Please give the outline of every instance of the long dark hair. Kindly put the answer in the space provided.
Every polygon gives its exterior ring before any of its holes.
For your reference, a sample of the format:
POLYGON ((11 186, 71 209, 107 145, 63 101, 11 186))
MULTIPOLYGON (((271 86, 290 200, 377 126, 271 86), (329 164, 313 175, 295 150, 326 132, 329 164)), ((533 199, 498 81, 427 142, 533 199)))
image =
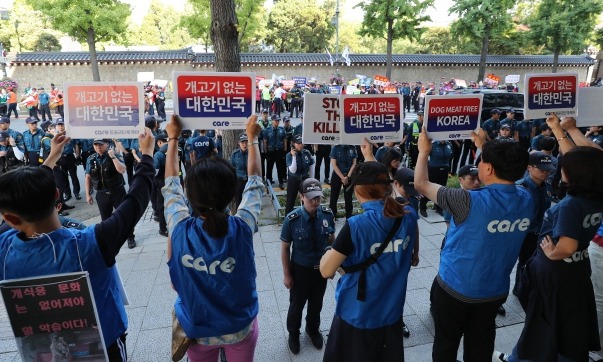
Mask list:
POLYGON ((396 160, 401 161, 402 157, 402 155, 400 151, 399 151, 395 148, 390 148, 390 149, 386 151, 382 159, 381 163, 386 166, 389 172, 393 175, 396 173, 397 169, 395 169, 391 166, 391 162, 396 161, 396 160))
POLYGON ((193 209, 196 213, 204 218, 203 229, 212 237, 217 238, 224 237, 228 231, 228 214, 224 211, 234 197, 237 181, 235 169, 229 162, 219 157, 210 157, 201 159, 190 167, 185 180, 187 197, 193 209))
MULTIPOLYGON (((354 192, 361 197, 368 200, 383 200, 384 204, 383 215, 388 218, 396 218, 404 216, 407 212, 403 209, 405 205, 397 202, 391 195, 392 191, 392 185, 390 184, 376 183, 378 184, 364 185, 358 185, 354 186, 354 192)), ((379 178, 385 179, 387 175, 380 175, 379 178)))
POLYGON ((603 202, 603 164, 603 150, 597 148, 585 146, 580 146, 571 150, 563 155, 560 166, 567 179, 568 186, 567 193, 574 196, 580 196, 594 199, 600 202, 603 202))

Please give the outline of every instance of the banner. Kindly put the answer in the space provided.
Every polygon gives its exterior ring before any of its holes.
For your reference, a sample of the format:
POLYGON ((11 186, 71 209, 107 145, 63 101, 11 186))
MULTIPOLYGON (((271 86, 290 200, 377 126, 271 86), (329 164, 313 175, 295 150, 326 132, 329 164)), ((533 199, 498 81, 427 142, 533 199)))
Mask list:
POLYGON ((304 100, 302 138, 304 144, 340 144, 339 114, 339 96, 314 93, 306 93, 304 100))
POLYGON ((10 323, 22 361, 28 362, 49 361, 69 361, 81 358, 87 361, 108 362, 105 345, 87 272, 81 272, 2 281, 0 288, 10 323))
POLYGON ((378 75, 377 74, 374 78, 374 84, 378 86, 385 86, 389 84, 390 82, 390 81, 387 77, 378 75))
POLYGON ((603 87, 586 87, 582 88, 578 88, 578 108, 580 111, 580 115, 576 119, 576 123, 578 127, 595 126, 599 126, 603 125, 603 119, 601 116, 601 102, 603 99, 603 87))
POLYGON ((173 71, 174 93, 174 113, 180 115, 183 122, 183 129, 244 129, 247 118, 253 114, 256 94, 254 85, 256 78, 254 73, 191 72, 179 72, 173 71))
POLYGON ((402 124, 403 120, 402 109, 402 96, 398 94, 383 94, 379 95, 340 95, 341 139, 342 144, 358 145, 362 144, 365 137, 374 142, 399 142, 402 138, 402 124))
POLYGON ((507 75, 505 78, 505 83, 510 84, 512 84, 519 83, 520 79, 520 75, 507 75))
POLYGON ((501 78, 493 74, 487 74, 483 81, 484 84, 487 84, 493 87, 496 87, 499 83, 501 78))
POLYGON ((292 79, 294 82, 294 83, 298 85, 298 87, 302 88, 306 86, 307 82, 306 78, 304 77, 292 77, 292 79))
POLYGON ((578 74, 550 73, 552 74, 529 74, 525 76, 525 91, 524 95, 525 103, 524 116, 526 119, 547 118, 550 113, 554 112, 560 117, 571 116, 575 117, 578 116, 578 103, 577 99, 578 91, 578 74))
POLYGON ((294 84, 295 86, 295 81, 293 80, 281 80, 280 83, 282 84, 282 88, 287 91, 288 91, 293 88, 294 84))
POLYGON ((142 84, 135 82, 83 82, 79 83, 66 83, 64 91, 64 104, 66 135, 74 139, 87 138, 126 138, 135 138, 144 131, 144 115, 145 111, 143 89, 142 84))
POLYGON ((480 117, 483 99, 483 94, 468 94, 466 95, 446 95, 442 96, 436 95, 430 96, 426 96, 425 113, 425 123, 428 136, 434 140, 448 140, 467 139, 471 138, 471 132, 476 130, 479 126, 480 117))
POLYGON ((329 94, 337 95, 341 94, 341 91, 342 87, 340 86, 334 85, 330 85, 328 86, 329 90, 329 94))

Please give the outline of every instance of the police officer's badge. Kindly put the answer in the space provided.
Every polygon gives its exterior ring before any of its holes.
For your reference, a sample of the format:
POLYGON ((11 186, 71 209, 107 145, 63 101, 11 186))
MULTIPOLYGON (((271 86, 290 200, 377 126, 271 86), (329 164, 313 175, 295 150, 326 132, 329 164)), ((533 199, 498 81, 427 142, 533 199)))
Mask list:
POLYGON ((324 227, 328 227, 328 221, 325 219, 323 219, 323 225, 324 227))

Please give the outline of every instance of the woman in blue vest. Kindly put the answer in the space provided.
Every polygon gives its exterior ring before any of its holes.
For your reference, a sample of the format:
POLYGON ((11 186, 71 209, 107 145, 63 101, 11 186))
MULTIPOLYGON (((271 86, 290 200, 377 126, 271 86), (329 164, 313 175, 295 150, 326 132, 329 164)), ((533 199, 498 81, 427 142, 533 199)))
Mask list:
MULTIPOLYGON (((365 261, 384 242, 388 243, 383 252, 375 263, 357 272, 344 273, 337 285, 336 294, 337 305, 326 347, 324 361, 404 361, 402 316, 406 292, 407 281, 417 230, 417 216, 412 207, 399 204, 392 196, 392 187, 387 168, 378 162, 371 161, 360 164, 351 177, 351 186, 364 211, 362 214, 351 217, 343 227, 332 246, 321 259, 320 270, 324 278, 333 277, 335 272, 365 261), (395 220, 401 217, 401 222, 390 241, 385 239, 395 226, 395 220)), ((366 159, 373 159, 371 146, 366 140, 361 149, 366 159)))
POLYGON ((536 252, 526 264, 521 277, 522 284, 519 288, 520 300, 526 312, 525 325, 519 340, 511 355, 498 354, 499 360, 508 361, 589 361, 589 351, 597 351, 601 349, 594 296, 588 250, 589 244, 598 230, 603 214, 603 150, 584 136, 576 126, 574 118, 565 118, 561 125, 557 116, 553 114, 546 120, 558 141, 563 157, 561 164, 562 181, 567 183, 567 196, 545 212, 536 252))
POLYGON ((185 180, 187 196, 183 193, 178 174, 177 144, 181 131, 181 122, 175 114, 166 128, 168 135, 168 145, 165 174, 165 186, 162 190, 165 200, 165 212, 169 233, 167 256, 171 281, 178 294, 175 304, 175 314, 187 337, 196 340, 187 350, 189 361, 202 361, 217 360, 220 348, 224 349, 228 362, 252 362, 258 335, 257 315, 258 311, 258 298, 256 288, 256 271, 254 261, 253 238, 261 206, 262 181, 258 137, 261 129, 257 122, 257 116, 250 117, 246 131, 248 138, 248 180, 236 215, 231 216, 226 213, 227 207, 235 196, 237 181, 236 171, 228 161, 218 157, 202 158, 190 167, 185 180), (186 199, 188 200, 197 217, 190 217, 186 199))

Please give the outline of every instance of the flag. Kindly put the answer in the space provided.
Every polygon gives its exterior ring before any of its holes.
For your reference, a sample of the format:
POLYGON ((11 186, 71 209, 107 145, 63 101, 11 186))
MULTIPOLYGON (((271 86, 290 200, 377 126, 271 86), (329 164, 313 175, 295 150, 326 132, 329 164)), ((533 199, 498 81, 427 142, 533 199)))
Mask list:
POLYGON ((330 53, 327 48, 325 48, 328 56, 329 56, 329 61, 331 66, 333 66, 334 63, 332 55, 330 53))
POLYGON ((343 57, 345 61, 347 66, 350 66, 351 64, 351 60, 349 56, 349 49, 347 45, 342 52, 342 57, 343 57))

